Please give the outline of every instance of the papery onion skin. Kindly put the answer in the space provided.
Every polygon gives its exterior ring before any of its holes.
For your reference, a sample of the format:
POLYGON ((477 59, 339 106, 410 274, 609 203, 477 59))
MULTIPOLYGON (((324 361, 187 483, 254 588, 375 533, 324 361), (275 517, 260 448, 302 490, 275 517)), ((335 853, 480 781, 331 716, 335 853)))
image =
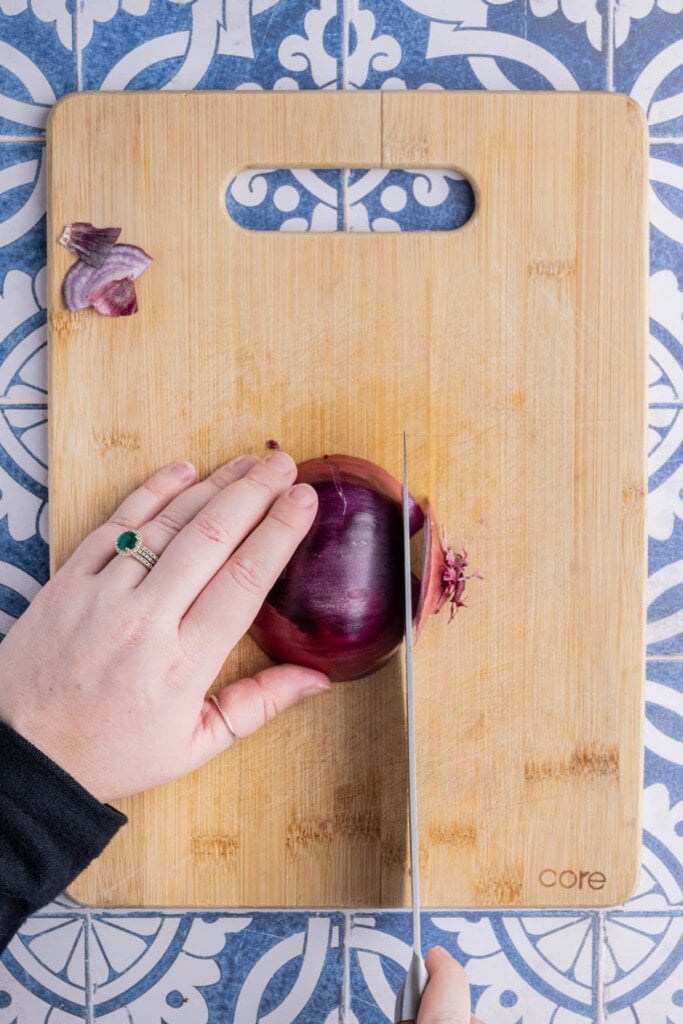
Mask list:
POLYGON ((73 222, 66 225, 59 241, 63 245, 90 267, 97 268, 102 267, 121 233, 121 227, 98 228, 89 222, 73 222))
MULTIPOLYGON (((400 645, 404 634, 401 489, 397 481, 378 465, 347 455, 334 455, 300 464, 297 480, 313 485, 319 496, 319 508, 313 526, 269 594, 249 632, 261 648, 277 662, 287 661, 325 671, 335 681, 356 679, 369 675, 387 662, 400 645)), ((414 501, 411 506, 411 530, 419 529, 424 515, 414 501)), ((414 603, 418 601, 419 582, 414 579, 414 603)))

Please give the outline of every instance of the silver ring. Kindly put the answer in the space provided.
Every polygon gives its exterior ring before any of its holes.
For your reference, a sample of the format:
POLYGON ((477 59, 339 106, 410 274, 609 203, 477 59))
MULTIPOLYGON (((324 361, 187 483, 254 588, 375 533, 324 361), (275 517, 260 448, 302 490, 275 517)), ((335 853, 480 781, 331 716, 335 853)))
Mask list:
POLYGON ((233 740, 237 742, 240 738, 236 732, 228 715, 223 708, 215 694, 212 694, 208 699, 214 704, 222 718, 233 740))
POLYGON ((136 530, 127 530, 120 534, 116 541, 116 549, 117 553, 125 556, 132 556, 149 570, 152 569, 158 560, 158 556, 143 544, 140 532, 136 530))

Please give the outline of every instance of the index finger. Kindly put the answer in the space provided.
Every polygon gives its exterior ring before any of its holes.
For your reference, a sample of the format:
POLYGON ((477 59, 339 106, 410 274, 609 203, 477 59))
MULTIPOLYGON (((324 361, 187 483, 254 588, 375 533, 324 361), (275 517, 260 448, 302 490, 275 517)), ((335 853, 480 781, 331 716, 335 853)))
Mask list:
POLYGON ((190 607, 181 624, 181 634, 191 635, 199 648, 218 655, 236 643, 248 629, 271 588, 312 525, 317 509, 317 494, 309 484, 296 484, 276 500, 262 521, 227 560, 190 607))

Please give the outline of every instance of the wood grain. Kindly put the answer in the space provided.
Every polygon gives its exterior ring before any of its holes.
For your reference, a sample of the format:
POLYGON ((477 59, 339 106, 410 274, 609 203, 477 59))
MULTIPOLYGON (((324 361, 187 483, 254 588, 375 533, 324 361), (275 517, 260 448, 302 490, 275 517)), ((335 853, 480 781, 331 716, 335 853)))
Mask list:
MULTIPOLYGON (((422 895, 426 906, 598 906, 622 901, 634 887, 639 863, 645 558, 646 130, 639 108, 626 97, 606 94, 362 93, 240 93, 85 93, 57 103, 49 122, 49 312, 51 555, 54 570, 133 487, 164 463, 191 457, 203 474, 239 450, 262 451, 266 438, 278 438, 298 460, 336 450, 370 458, 400 476, 401 432, 407 430, 415 493, 431 497, 454 545, 465 545, 485 580, 471 584, 468 606, 451 626, 439 615, 415 650, 422 895), (243 231, 225 214, 224 189, 239 169, 279 167, 455 167, 471 178, 477 197, 476 215, 458 232, 297 234, 243 231), (139 314, 118 320, 64 310, 59 287, 72 257, 55 243, 64 224, 75 219, 123 226, 122 240, 142 245, 156 260, 138 283, 139 314)), ((100 905, 289 906, 398 906, 407 903, 407 778, 401 658, 367 681, 336 685, 332 693, 294 710, 188 779, 121 803, 131 823, 71 890, 78 899, 100 905)), ((267 660, 247 638, 225 662, 223 683, 263 665, 267 660)))

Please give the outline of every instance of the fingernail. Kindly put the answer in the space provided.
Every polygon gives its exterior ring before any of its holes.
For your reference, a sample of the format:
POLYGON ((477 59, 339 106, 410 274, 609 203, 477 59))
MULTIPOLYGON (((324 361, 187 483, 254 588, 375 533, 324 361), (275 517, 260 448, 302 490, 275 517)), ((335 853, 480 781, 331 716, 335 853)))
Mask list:
POLYGON ((295 464, 290 456, 283 452, 276 452, 271 455, 267 456, 265 460, 269 465, 277 471, 283 473, 290 473, 295 464))
POLYGON ((301 699, 311 697, 324 692, 331 688, 331 683, 327 678, 323 678, 311 683, 301 691, 301 699))
POLYGON ((170 469, 176 476, 182 480, 192 480, 196 478, 196 470, 193 464, 189 462, 181 462, 170 467, 170 469))
POLYGON ((315 503, 317 496, 315 490, 308 484, 297 484, 290 489, 288 496, 292 502, 301 507, 310 507, 315 503))

